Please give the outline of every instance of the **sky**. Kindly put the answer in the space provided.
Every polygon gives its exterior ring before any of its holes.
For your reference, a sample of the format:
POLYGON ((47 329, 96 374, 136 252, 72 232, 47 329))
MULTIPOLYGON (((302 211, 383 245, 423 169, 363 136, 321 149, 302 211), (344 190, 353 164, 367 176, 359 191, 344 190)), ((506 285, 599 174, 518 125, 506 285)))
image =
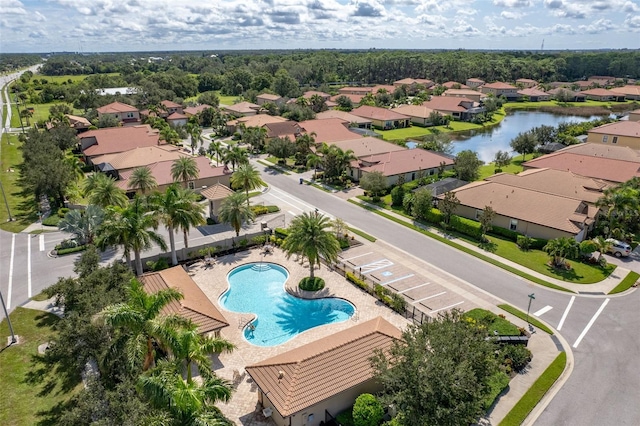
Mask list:
POLYGON ((179 50, 292 49, 469 49, 540 50, 556 50, 640 48, 640 0, 188 0, 0 0, 0 52, 55 52, 64 51, 85 52, 179 50))

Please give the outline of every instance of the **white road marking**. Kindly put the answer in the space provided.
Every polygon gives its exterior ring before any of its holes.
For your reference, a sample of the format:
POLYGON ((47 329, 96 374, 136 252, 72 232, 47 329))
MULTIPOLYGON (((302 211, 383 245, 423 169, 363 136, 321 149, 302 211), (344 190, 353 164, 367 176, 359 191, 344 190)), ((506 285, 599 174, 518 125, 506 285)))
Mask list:
POLYGON ((32 287, 31 266, 31 236, 28 236, 27 239, 28 244, 27 255, 27 262, 28 282, 27 280, 28 288, 28 297, 31 298, 32 294, 32 287))
POLYGON ((39 237, 39 251, 45 251, 45 239, 43 234, 40 234, 39 237))
MULTIPOLYGON (((296 198, 285 192, 276 188, 272 187, 270 192, 274 192, 274 191, 278 192, 281 196, 289 198, 294 201, 308 208, 313 211, 314 209, 315 211, 315 206, 308 204, 297 198, 296 198)), ((291 205, 292 204, 286 201, 284 202, 286 202, 291 205)))
POLYGON ((290 210, 289 209, 288 213, 294 216, 298 215, 296 214, 298 213, 293 212, 290 210))
POLYGON ((591 319, 576 341, 573 345, 573 348, 577 348, 581 341, 602 312, 608 303, 610 299, 608 297, 603 303, 598 310, 591 319))
POLYGON ((417 300, 411 303, 415 304, 420 302, 426 300, 440 296, 446 293, 446 291, 443 291, 443 292, 427 297, 426 297, 422 299, 417 300))
POLYGON ((6 308, 10 310, 11 304, 12 289, 13 271, 14 258, 15 248, 15 234, 12 234, 11 252, 10 259, 9 277, 8 286, 7 299, 6 308))
POLYGON ((370 273, 374 271, 388 267, 393 265, 393 262, 387 259, 380 260, 363 265, 358 266, 360 273, 365 274, 370 273))
POLYGON ((463 301, 461 301, 454 304, 447 306, 446 307, 431 311, 431 313, 434 313, 445 310, 452 308, 461 304, 465 302, 463 301))
POLYGON ((270 193, 270 195, 279 200, 283 202, 302 212, 305 210, 295 205, 272 193, 270 193))
POLYGON ((557 328, 558 332, 559 331, 561 330, 571 308, 575 300, 575 296, 572 296, 565 310, 557 328))
POLYGON ((533 313, 534 316, 538 317, 551 310, 552 308, 553 310, 552 306, 548 305, 533 313))
POLYGON ((355 256, 349 258, 343 259, 341 260, 344 262, 361 257, 368 255, 373 253, 374 252, 369 252, 367 253, 366 253, 355 256))
POLYGON ((388 285, 392 283, 406 279, 414 276, 414 274, 410 274, 405 276, 404 276, 394 279, 393 280, 381 283, 382 286, 388 285))
POLYGON ((411 290, 425 286, 432 284, 429 282, 427 283, 421 284, 417 286, 406 289, 398 292, 398 294, 402 294, 411 290))

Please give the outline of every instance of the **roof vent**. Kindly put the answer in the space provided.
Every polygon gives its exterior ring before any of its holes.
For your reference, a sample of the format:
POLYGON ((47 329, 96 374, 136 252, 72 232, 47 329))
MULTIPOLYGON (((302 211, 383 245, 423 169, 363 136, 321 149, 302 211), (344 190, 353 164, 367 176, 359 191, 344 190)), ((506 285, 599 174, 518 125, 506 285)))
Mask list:
POLYGON ((278 380, 280 380, 284 378, 285 374, 285 372, 281 370, 279 370, 278 373, 278 380))

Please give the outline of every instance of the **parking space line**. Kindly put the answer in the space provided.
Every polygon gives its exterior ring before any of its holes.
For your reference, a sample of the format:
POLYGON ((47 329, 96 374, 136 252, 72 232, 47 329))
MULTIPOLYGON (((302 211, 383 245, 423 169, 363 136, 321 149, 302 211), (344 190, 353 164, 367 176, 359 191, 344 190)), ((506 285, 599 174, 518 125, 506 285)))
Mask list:
POLYGON ((44 234, 40 234, 39 237, 39 251, 45 251, 45 241, 44 234))
POLYGON ((444 291, 442 292, 437 294, 424 298, 417 300, 411 303, 415 304, 420 302, 426 300, 440 296, 447 293, 448 292, 444 291))
POLYGON ((8 286, 7 299, 6 308, 10 310, 11 304, 12 291, 13 271, 14 262, 15 244, 15 235, 17 234, 12 234, 11 252, 10 257, 9 277, 8 282, 8 286))
POLYGON ((463 301, 461 301, 454 304, 447 306, 446 307, 431 311, 430 313, 435 313, 440 311, 449 309, 459 305, 465 302, 463 301))
POLYGON ((534 316, 538 317, 551 310, 552 308, 553 310, 552 306, 548 305, 533 313, 534 316))
POLYGON ((398 294, 402 294, 411 290, 426 286, 432 284, 429 282, 427 283, 421 284, 417 286, 413 287, 397 292, 398 294))
POLYGON ((373 254, 373 252, 369 252, 367 253, 355 256, 349 258, 343 259, 341 260, 344 262, 361 257, 371 254, 373 254))
POLYGON ((28 236, 27 240, 28 244, 27 251, 27 281, 28 293, 28 297, 31 298, 32 294, 32 287, 31 266, 31 236, 28 236))
POLYGON ((572 296, 565 310, 557 328, 557 329, 559 332, 562 328, 566 318, 575 300, 575 296, 572 296))
POLYGON ((608 303, 610 299, 608 298, 607 298, 596 312, 578 338, 572 347, 577 348, 581 341, 602 312, 608 303))
POLYGON ((404 276, 394 279, 393 280, 381 283, 381 285, 385 286, 386 285, 409 278, 414 276, 414 274, 410 274, 405 276, 404 276))

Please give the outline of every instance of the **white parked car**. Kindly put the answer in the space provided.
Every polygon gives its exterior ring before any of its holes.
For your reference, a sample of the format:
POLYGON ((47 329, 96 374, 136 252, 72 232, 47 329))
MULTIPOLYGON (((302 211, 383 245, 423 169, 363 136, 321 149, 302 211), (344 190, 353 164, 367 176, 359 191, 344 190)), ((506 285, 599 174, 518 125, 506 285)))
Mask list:
POLYGON ((609 253, 619 258, 622 257, 626 257, 630 255, 631 251, 631 246, 628 244, 615 239, 610 238, 605 241, 611 243, 611 247, 606 251, 609 253))

